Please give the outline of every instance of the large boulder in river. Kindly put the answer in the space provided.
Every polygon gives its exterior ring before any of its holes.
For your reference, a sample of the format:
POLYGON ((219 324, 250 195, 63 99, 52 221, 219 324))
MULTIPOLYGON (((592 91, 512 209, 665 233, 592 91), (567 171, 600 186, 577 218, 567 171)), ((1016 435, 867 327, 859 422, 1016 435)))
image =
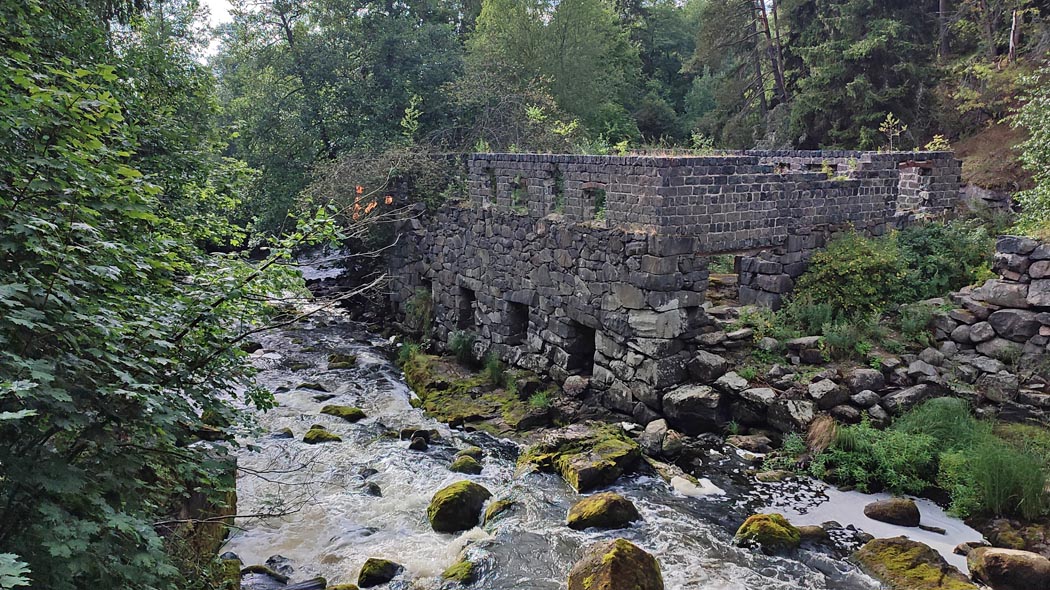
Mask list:
POLYGON ((798 547, 801 541, 800 530, 779 514, 756 514, 747 518, 737 531, 734 537, 734 543, 743 546, 757 546, 764 552, 769 554, 792 550, 798 547))
POLYGON ((320 411, 320 413, 341 418, 349 422, 356 422, 366 417, 365 413, 360 409, 356 407, 340 405, 325 405, 320 411))
POLYGON ((584 498, 572 506, 567 514, 567 523, 570 528, 578 530, 589 528, 613 529, 626 527, 629 523, 641 519, 639 512, 631 501, 619 494, 606 492, 584 498))
POLYGON ((979 590, 959 570, 948 564, 938 552, 925 544, 902 537, 875 539, 870 541, 853 554, 853 558, 868 574, 882 582, 892 590, 979 590))
POLYGON ((989 586, 994 590, 1021 590, 1050 589, 1050 560, 1036 553, 1017 550, 987 547, 978 547, 967 554, 967 564, 973 577, 989 586))
POLYGON ((491 493, 485 487, 470 481, 461 481, 450 485, 435 493, 428 508, 427 515, 433 529, 438 532, 452 533, 470 529, 478 524, 482 508, 487 500, 491 497, 491 493))
POLYGON ((573 566, 568 579, 568 590, 663 590, 664 587, 659 565, 654 557, 625 539, 616 539, 598 543, 586 549, 581 559, 573 566))
POLYGON ((328 431, 319 425, 313 425, 304 435, 303 441, 308 444, 317 444, 329 442, 340 442, 342 438, 328 431))
POLYGON ((520 467, 533 466, 543 471, 559 473, 576 491, 583 492, 612 483, 621 475, 634 469, 641 458, 641 451, 638 443, 626 437, 620 426, 601 424, 575 424, 570 426, 547 433, 539 443, 528 448, 519 458, 518 463, 520 467))
POLYGON ((872 502, 865 506, 864 511, 865 516, 874 520, 907 527, 917 527, 920 523, 920 513, 914 501, 904 498, 890 498, 872 502))
POLYGON ((449 467, 450 471, 461 473, 476 475, 481 473, 483 469, 482 465, 472 456, 464 455, 456 458, 449 467))
POLYGON ((720 430, 729 421, 729 406, 727 397, 716 389, 705 385, 685 385, 668 392, 663 399, 663 409, 665 415, 672 425, 686 433, 692 435, 720 430))
POLYGON ((390 581, 405 569, 401 565, 387 559, 373 558, 368 558, 361 568, 358 577, 358 586, 361 588, 368 588, 384 584, 390 581))

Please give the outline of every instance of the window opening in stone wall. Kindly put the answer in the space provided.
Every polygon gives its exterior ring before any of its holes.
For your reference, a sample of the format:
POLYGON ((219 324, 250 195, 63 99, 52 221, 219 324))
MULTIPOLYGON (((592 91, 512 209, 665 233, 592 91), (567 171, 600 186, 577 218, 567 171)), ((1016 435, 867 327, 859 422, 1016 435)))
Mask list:
POLYGON ((527 337, 529 322, 529 309, 528 305, 506 301, 507 309, 507 319, 508 335, 506 339, 506 344, 511 345, 519 345, 524 343, 527 337))
POLYGON ((471 330, 475 328, 475 317, 476 295, 473 290, 463 287, 459 287, 457 295, 457 328, 460 330, 471 330))
POLYGON ((527 180, 518 174, 511 182, 511 208, 518 213, 527 213, 527 180))
POLYGON ((596 330, 570 320, 570 335, 566 351, 568 355, 566 370, 573 374, 592 375, 596 348, 595 342, 596 330))
POLYGON ((487 202, 495 203, 497 201, 498 191, 498 178, 493 168, 485 168, 484 171, 488 179, 489 191, 487 202))
POLYGON ((606 197, 606 192, 604 189, 596 188, 591 188, 584 191, 587 199, 593 203, 593 219, 601 221, 606 219, 607 210, 606 209, 607 204, 606 197))
POLYGON ((558 166, 554 166, 552 171, 553 187, 553 197, 552 210, 554 213, 561 214, 565 212, 565 181, 564 176, 558 166))

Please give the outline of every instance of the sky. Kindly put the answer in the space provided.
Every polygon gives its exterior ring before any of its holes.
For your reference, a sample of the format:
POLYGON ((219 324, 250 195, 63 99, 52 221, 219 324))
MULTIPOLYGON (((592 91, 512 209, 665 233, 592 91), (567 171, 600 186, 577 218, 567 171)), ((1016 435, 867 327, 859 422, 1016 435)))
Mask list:
POLYGON ((230 9, 230 4, 228 0, 201 0, 201 4, 209 9, 210 15, 210 25, 213 27, 230 21, 230 17, 229 11, 230 9))
MULTIPOLYGON (((209 12, 209 26, 213 28, 230 21, 231 17, 229 12, 230 8, 230 4, 228 0, 201 0, 201 5, 207 8, 209 12)), ((212 39, 202 60, 217 53, 220 43, 217 37, 212 39)))

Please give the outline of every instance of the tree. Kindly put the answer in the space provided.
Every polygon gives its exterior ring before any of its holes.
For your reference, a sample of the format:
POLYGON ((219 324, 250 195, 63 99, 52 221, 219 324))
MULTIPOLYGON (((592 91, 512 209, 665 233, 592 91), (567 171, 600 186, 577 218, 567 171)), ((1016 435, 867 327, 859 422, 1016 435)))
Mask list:
POLYGON ((789 32, 784 48, 788 89, 792 95, 792 133, 803 148, 840 146, 854 148, 871 148, 878 145, 878 127, 888 111, 895 113, 907 122, 918 120, 923 94, 935 81, 930 40, 936 38, 934 13, 921 2, 860 0, 784 0, 781 5, 782 15, 789 32))
POLYGON ((64 590, 83 588, 170 588, 202 586, 207 582, 181 570, 168 551, 175 540, 162 537, 156 526, 186 494, 205 491, 219 503, 231 484, 224 446, 206 445, 201 438, 227 437, 238 416, 227 400, 235 397, 262 408, 272 403, 269 393, 253 387, 241 343, 275 313, 269 297, 283 290, 302 288, 296 273, 281 263, 286 248, 262 266, 247 265, 243 255, 208 255, 199 245, 229 234, 229 224, 214 201, 235 198, 242 165, 221 157, 215 139, 212 79, 195 61, 192 17, 196 2, 166 3, 164 13, 126 15, 127 26, 115 27, 79 2, 0 1, 0 17, 11 34, 0 41, 0 403, 0 545, 18 551, 34 587, 64 590))
POLYGON ((627 111, 610 107, 622 104, 623 91, 640 75, 637 53, 621 26, 612 4, 604 0, 564 0, 555 4, 546 2, 518 2, 510 0, 485 0, 473 35, 469 42, 470 58, 477 64, 506 64, 519 89, 539 83, 548 89, 560 108, 582 120, 589 128, 598 130, 620 127, 627 111))

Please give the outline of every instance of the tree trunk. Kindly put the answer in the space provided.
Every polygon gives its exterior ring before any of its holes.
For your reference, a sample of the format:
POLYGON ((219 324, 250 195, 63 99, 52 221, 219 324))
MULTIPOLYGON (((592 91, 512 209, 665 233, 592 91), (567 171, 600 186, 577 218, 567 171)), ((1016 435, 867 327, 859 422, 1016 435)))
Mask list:
POLYGON ((767 12, 764 0, 757 0, 753 3, 755 19, 755 25, 763 27, 761 32, 765 39, 767 53, 769 58, 772 73, 777 90, 777 94, 782 102, 788 102, 788 97, 782 69, 778 56, 778 52, 772 36, 767 12))
POLYGON ((324 153, 327 157, 334 157, 335 149, 331 142, 325 121, 320 110, 320 98, 315 87, 311 83, 307 74, 306 68, 298 49, 295 37, 287 13, 281 11, 278 16, 295 64, 297 75, 307 94, 311 119, 317 126, 324 153))
POLYGON ((949 0, 939 0, 939 11, 938 15, 939 31, 939 56, 943 62, 949 53, 948 18, 948 14, 950 10, 949 0))
POLYGON ((1012 21, 1009 48, 1009 60, 1012 62, 1016 60, 1017 49, 1021 38, 1021 17, 1019 11, 1015 9, 1012 14, 1012 21))
POLYGON ((987 55, 990 60, 994 60, 998 57, 998 53, 995 41, 994 29, 995 25, 993 16, 988 6, 987 0, 979 0, 978 5, 980 10, 987 55))

